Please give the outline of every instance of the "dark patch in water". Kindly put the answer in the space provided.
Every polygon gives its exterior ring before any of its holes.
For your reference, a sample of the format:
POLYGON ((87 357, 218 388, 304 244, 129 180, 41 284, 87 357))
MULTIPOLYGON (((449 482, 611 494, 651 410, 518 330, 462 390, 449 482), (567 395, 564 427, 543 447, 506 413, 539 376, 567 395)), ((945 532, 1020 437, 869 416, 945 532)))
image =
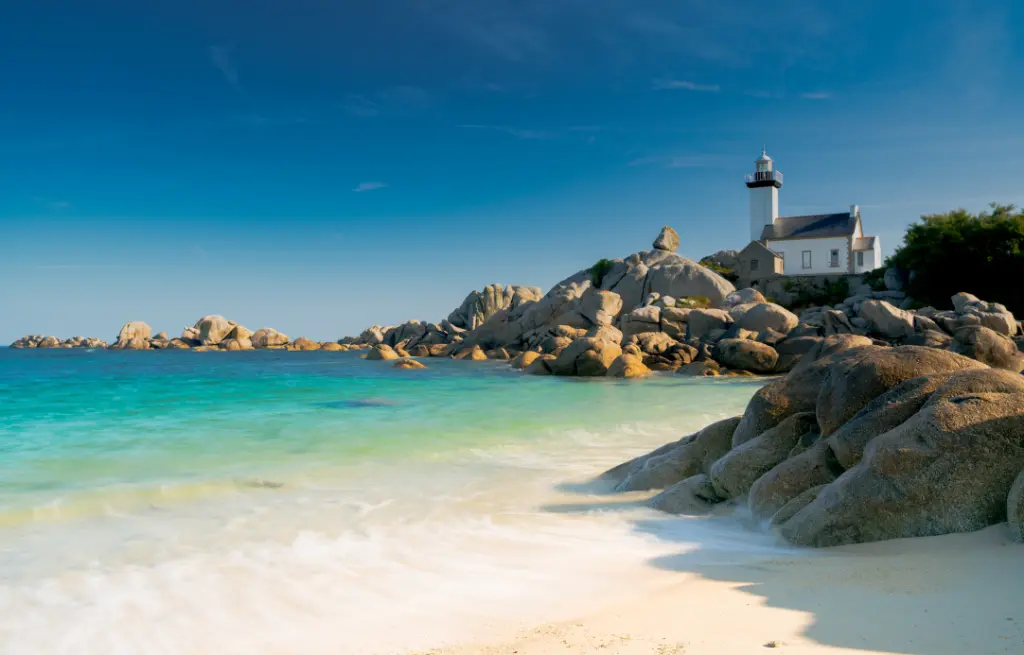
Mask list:
POLYGON ((333 401, 317 403, 318 406, 333 409, 363 408, 372 407, 382 407, 393 406, 399 404, 397 401, 384 398, 368 398, 366 399, 358 399, 333 401))

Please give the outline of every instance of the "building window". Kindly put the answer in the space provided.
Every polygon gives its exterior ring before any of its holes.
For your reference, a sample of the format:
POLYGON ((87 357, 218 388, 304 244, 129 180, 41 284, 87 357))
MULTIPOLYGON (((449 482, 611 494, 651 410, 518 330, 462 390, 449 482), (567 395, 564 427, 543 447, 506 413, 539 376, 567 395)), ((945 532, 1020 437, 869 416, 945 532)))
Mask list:
POLYGON ((757 271, 759 267, 759 260, 755 259, 752 259, 750 263, 750 270, 753 271, 757 271))
POLYGON ((864 253, 865 252, 861 251, 857 253, 857 266, 859 267, 863 267, 864 265, 864 253))
POLYGON ((812 267, 811 250, 802 251, 802 268, 806 269, 810 269, 812 267))
POLYGON ((832 249, 830 255, 830 267, 837 268, 839 267, 839 249, 832 249))

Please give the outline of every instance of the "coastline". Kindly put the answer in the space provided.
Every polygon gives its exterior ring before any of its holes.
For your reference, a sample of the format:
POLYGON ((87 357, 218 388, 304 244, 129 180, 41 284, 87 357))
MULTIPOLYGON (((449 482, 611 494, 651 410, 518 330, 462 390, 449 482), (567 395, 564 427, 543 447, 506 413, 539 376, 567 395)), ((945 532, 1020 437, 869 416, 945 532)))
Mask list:
POLYGON ((754 564, 688 565, 686 554, 650 563, 666 570, 663 587, 638 602, 617 605, 567 621, 539 624, 493 640, 422 651, 416 655, 535 655, 607 653, 622 655, 723 655, 770 652, 798 655, 878 654, 943 655, 1018 653, 1024 649, 1024 564, 1003 523, 975 533, 870 543, 772 559, 754 564))

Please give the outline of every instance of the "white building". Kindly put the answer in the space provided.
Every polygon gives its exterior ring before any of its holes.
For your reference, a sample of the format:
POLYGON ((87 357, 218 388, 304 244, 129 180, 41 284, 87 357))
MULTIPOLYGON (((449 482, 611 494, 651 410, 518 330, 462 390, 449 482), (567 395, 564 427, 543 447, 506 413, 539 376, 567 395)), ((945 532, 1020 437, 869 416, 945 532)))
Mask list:
MULTIPOLYGON (((783 173, 774 169, 773 160, 763 151, 757 160, 755 172, 746 176, 746 185, 750 191, 750 242, 758 242, 782 262, 752 261, 746 264, 751 273, 782 270, 783 275, 819 275, 864 273, 882 266, 880 239, 874 236, 864 236, 860 211, 857 205, 851 205, 849 211, 838 213, 782 217, 778 216, 778 195, 783 183, 783 173)), ((755 257, 765 257, 764 249, 747 247, 743 252, 755 257)))

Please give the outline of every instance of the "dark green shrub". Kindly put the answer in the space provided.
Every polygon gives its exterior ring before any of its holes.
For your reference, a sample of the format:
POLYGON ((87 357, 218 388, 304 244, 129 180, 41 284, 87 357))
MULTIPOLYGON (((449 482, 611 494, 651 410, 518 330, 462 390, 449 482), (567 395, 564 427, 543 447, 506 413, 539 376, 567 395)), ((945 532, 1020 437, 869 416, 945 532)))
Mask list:
POLYGON ((949 307, 951 296, 964 290, 987 301, 1004 303, 1011 311, 1024 314, 1024 285, 1021 281, 1024 270, 1024 213, 1012 205, 1001 205, 993 203, 988 210, 975 215, 961 208, 945 214, 926 215, 907 229, 903 242, 886 264, 911 272, 905 290, 914 299, 939 308, 949 307))
POLYGON ((600 287, 602 281, 604 277, 613 268, 613 262, 605 258, 601 258, 589 269, 592 282, 595 287, 600 287))

